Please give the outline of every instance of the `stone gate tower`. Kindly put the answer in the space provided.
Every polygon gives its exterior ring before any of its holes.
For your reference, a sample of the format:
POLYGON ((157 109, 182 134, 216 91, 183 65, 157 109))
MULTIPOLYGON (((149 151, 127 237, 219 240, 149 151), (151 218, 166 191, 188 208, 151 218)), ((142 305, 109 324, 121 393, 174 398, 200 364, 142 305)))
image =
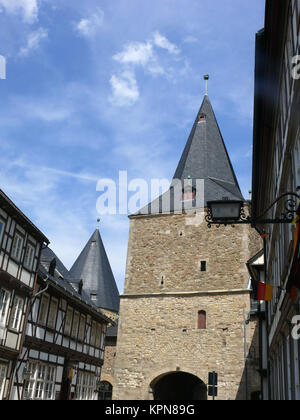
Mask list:
POLYGON ((248 349, 253 335, 253 329, 245 330, 245 321, 250 311, 249 275, 245 264, 260 248, 260 237, 247 224, 233 227, 208 228, 204 218, 206 201, 228 199, 243 200, 242 195, 209 99, 206 94, 174 176, 184 185, 184 180, 191 182, 188 189, 182 188, 182 196, 176 201, 172 184, 168 192, 170 199, 164 201, 164 194, 137 214, 130 216, 130 232, 128 248, 126 276, 124 293, 121 297, 113 399, 200 400, 207 399, 208 372, 218 372, 219 384, 218 398, 223 399, 244 399, 246 390, 245 373, 245 336, 248 349), (196 208, 200 194, 202 194, 202 208, 196 208), (163 203, 169 201, 169 210, 163 203), (200 192, 197 185, 205 186, 200 192), (202 180, 202 184, 197 184, 195 180, 202 180))

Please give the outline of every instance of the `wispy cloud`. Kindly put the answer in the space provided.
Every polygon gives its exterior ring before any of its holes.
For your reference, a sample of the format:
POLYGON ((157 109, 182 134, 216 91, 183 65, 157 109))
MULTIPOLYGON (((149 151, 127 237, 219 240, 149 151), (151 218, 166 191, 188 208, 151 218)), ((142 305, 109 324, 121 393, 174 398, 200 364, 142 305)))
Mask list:
POLYGON ((48 36, 48 31, 44 28, 40 28, 37 30, 32 32, 28 34, 26 45, 20 49, 19 54, 19 55, 24 57, 28 56, 31 52, 38 49, 42 40, 47 38, 48 36))
POLYGON ((180 49, 174 44, 169 41, 166 37, 162 35, 157 31, 155 31, 153 35, 153 41, 156 46, 162 48, 162 49, 166 49, 169 53, 174 54, 178 54, 180 53, 180 49))
POLYGON ((99 178, 97 176, 82 172, 72 172, 50 167, 36 165, 30 164, 26 162, 19 159, 10 163, 10 167, 16 166, 22 168, 30 170, 39 171, 37 172, 56 175, 60 177, 65 177, 74 178, 78 180, 92 182, 96 184, 99 178))
POLYGON ((98 7, 95 12, 91 14, 87 17, 83 18, 77 23, 76 22, 75 28, 78 34, 84 37, 85 37, 89 38, 94 36, 97 32, 99 28, 103 25, 104 17, 104 12, 98 7))
POLYGON ((183 40, 183 43, 190 44, 198 43, 199 41, 200 40, 196 37, 191 35, 186 36, 183 40))
POLYGON ((112 95, 110 98, 111 104, 118 106, 128 106, 132 105, 136 102, 139 97, 139 91, 135 77, 134 73, 130 71, 125 71, 119 76, 113 75, 110 80, 110 82, 112 89, 112 95))
POLYGON ((17 15, 21 15, 23 19, 26 23, 32 24, 37 20, 38 16, 38 0, 0 0, 0 12, 4 11, 9 14, 17 15))
POLYGON ((149 74, 153 76, 163 75, 167 75, 171 68, 165 69, 160 62, 159 57, 155 49, 162 49, 167 51, 172 56, 176 56, 180 54, 180 50, 176 45, 172 43, 164 36, 157 31, 156 30, 146 42, 131 42, 126 44, 121 52, 115 54, 112 58, 123 66, 123 72, 120 76, 113 75, 110 82, 113 91, 112 104, 120 106, 126 106, 134 104, 139 99, 139 90, 135 74, 136 69, 139 67, 143 69, 145 74, 149 74))
POLYGON ((153 45, 149 42, 142 43, 138 42, 132 42, 127 44, 121 52, 114 55, 113 59, 123 64, 129 64, 145 66, 153 59, 153 45))

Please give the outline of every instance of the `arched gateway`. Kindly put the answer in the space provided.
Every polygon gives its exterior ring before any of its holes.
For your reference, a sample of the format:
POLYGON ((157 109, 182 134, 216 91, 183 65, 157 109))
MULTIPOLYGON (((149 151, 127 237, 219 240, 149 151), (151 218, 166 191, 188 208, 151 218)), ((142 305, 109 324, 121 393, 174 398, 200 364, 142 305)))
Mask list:
POLYGON ((162 375, 161 375, 152 381, 151 386, 153 393, 154 400, 207 400, 207 388, 203 381, 197 377, 191 374, 184 372, 172 372, 162 375))

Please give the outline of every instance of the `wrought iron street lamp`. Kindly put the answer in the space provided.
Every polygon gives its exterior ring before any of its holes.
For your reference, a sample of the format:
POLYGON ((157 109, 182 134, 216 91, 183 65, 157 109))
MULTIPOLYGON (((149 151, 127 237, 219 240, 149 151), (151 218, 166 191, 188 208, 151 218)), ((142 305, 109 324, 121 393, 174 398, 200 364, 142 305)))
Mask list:
MULTIPOLYGON (((253 218, 250 214, 248 217, 245 212, 243 201, 224 200, 218 201, 209 201, 207 204, 208 212, 207 210, 206 220, 210 229, 213 224, 218 226, 222 225, 251 224, 254 228, 256 225, 273 224, 292 223, 298 208, 298 204, 300 199, 300 194, 293 192, 287 192, 279 197, 258 217, 253 218), (272 219, 264 218, 269 211, 274 207, 276 203, 284 199, 285 197, 289 197, 285 200, 283 213, 278 218, 272 219)), ((297 187, 297 191, 300 191, 300 187, 297 187)))

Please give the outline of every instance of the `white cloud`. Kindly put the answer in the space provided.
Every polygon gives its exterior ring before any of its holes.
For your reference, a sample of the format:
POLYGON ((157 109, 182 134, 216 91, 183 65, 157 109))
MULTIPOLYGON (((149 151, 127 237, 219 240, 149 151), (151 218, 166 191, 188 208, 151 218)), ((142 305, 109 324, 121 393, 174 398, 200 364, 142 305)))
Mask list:
MULTIPOLYGON (((145 73, 151 74, 153 76, 164 75, 168 75, 166 71, 159 61, 159 57, 155 50, 155 47, 166 50, 172 55, 178 55, 181 51, 165 37, 157 31, 155 31, 150 39, 143 42, 131 42, 126 44, 123 50, 112 57, 113 59, 123 65, 123 73, 119 76, 113 75, 110 80, 110 83, 113 90, 113 95, 111 99, 112 104, 122 106, 132 105, 139 97, 139 91, 135 75, 135 71, 136 67, 142 67, 145 73)), ((169 65, 168 72, 172 69, 169 65)))
POLYGON ((84 37, 89 37, 87 38, 94 36, 99 28, 103 25, 104 17, 104 12, 99 8, 97 8, 96 12, 90 15, 89 17, 81 19, 80 21, 75 27, 77 31, 80 35, 84 37))
POLYGON ((156 46, 162 48, 162 49, 166 49, 169 53, 174 54, 179 54, 180 52, 179 48, 174 44, 169 41, 166 37, 162 35, 157 31, 155 31, 153 35, 153 41, 156 46))
POLYGON ((149 62, 149 61, 153 59, 153 45, 149 42, 143 43, 133 42, 126 45, 123 51, 113 56, 113 59, 121 63, 126 64, 130 63, 130 64, 146 66, 149 62))
POLYGON ((23 20, 27 23, 33 23, 37 20, 38 16, 38 0, 0 0, 0 11, 4 9, 7 13, 16 15, 20 13, 22 14, 23 20))
POLYGON ((22 47, 19 52, 19 55, 24 57, 29 55, 31 51, 38 49, 42 40, 48 37, 48 32, 45 28, 40 28, 36 31, 32 32, 28 35, 27 42, 26 46, 22 47))
POLYGON ((113 94, 110 99, 113 105, 122 106, 128 106, 132 105, 136 102, 139 97, 139 91, 135 77, 134 73, 128 71, 124 71, 121 76, 117 76, 113 75, 110 80, 111 87, 112 87, 113 94))
POLYGON ((152 39, 144 42, 131 42, 127 44, 121 52, 114 55, 113 59, 123 64, 128 64, 136 66, 141 66, 153 73, 158 73, 163 74, 164 72, 163 68, 158 64, 158 58, 154 51, 154 47, 158 47, 166 50, 171 54, 179 54, 180 52, 176 45, 171 43, 166 37, 162 35, 157 31, 155 31, 152 39))

